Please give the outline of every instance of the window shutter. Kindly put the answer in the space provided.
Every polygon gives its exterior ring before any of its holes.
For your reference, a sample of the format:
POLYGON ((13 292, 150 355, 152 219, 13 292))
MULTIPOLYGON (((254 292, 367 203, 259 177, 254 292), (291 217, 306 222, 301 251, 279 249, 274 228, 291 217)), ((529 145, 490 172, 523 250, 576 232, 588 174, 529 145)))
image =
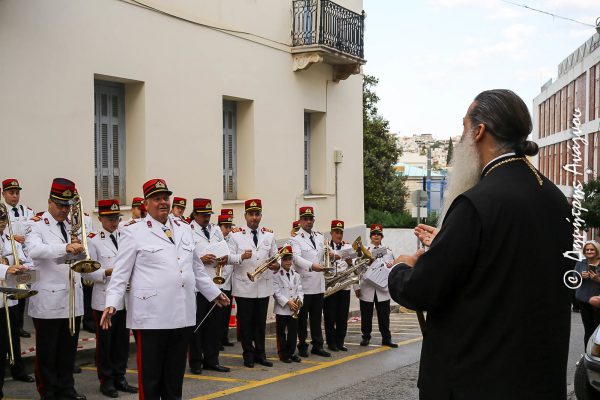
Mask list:
POLYGON ((236 177, 237 173, 236 134, 236 124, 237 120, 236 111, 236 103, 232 101, 223 101, 223 187, 224 199, 236 199, 237 195, 237 186, 236 177))

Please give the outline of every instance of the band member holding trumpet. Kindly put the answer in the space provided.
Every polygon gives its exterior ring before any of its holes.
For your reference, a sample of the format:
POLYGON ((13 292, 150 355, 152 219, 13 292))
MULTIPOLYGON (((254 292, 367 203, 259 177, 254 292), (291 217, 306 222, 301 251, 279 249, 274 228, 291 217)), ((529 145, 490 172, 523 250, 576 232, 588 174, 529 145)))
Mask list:
POLYGON ((278 271, 274 273, 273 281, 274 287, 274 301, 275 299, 274 312, 276 315, 276 325, 277 349, 280 360, 285 363, 298 362, 302 360, 295 354, 297 338, 298 322, 298 314, 303 302, 303 295, 300 275, 292 269, 293 258, 292 247, 287 244, 283 250, 281 261, 281 267, 278 271))
POLYGON ((116 307, 116 312, 111 321, 113 325, 107 330, 101 329, 100 322, 105 305, 106 295, 106 290, 109 284, 118 251, 119 234, 117 229, 121 215, 119 200, 98 200, 98 219, 102 225, 97 233, 89 233, 88 240, 90 259, 100 262, 101 268, 89 274, 83 274, 84 279, 94 281, 91 303, 96 330, 96 367, 99 380, 101 393, 108 397, 115 398, 119 396, 118 391, 129 393, 138 393, 137 388, 129 385, 125 377, 129 352, 129 342, 130 332, 126 325, 126 313, 123 298, 116 307))
MULTIPOLYGON (((223 308, 211 310, 211 302, 200 293, 196 293, 196 299, 197 306, 196 313, 197 324, 203 322, 190 341, 189 362, 190 369, 193 374, 202 374, 202 368, 219 372, 230 372, 229 368, 219 365, 219 353, 221 337, 215 332, 220 332, 222 326, 223 308)), ((199 257, 207 273, 220 289, 225 279, 220 275, 226 260, 217 259, 214 254, 207 253, 206 249, 209 245, 223 240, 220 228, 209 221, 213 213, 211 199, 195 198, 193 202, 193 220, 190 225, 192 230, 195 244, 194 254, 199 257)))
MULTIPOLYGON (((218 218, 218 225, 221 231, 221 233, 228 245, 231 239, 229 235, 233 227, 233 209, 221 209, 221 213, 218 218)), ((225 346, 231 347, 235 344, 229 341, 229 322, 232 308, 232 304, 227 305, 229 306, 223 307, 222 326, 223 331, 221 341, 221 345, 220 350, 223 351, 225 346)), ((225 280, 221 287, 222 292, 233 301, 232 294, 232 284, 233 266, 229 262, 225 263, 221 272, 222 276, 225 280)))
POLYGON ((291 241, 293 252, 294 264, 302 279, 302 286, 304 294, 304 304, 299 313, 298 348, 300 357, 308 357, 307 330, 308 317, 310 320, 311 342, 312 346, 311 353, 330 358, 331 354, 323 349, 323 337, 321 327, 321 321, 323 309, 323 298, 325 287, 324 273, 326 270, 323 265, 326 248, 324 239, 321 233, 313 231, 314 219, 314 207, 305 206, 299 208, 300 223, 301 227, 291 241))
POLYGON ((232 283, 232 293, 236 300, 238 312, 237 316, 243 351, 244 365, 249 368, 253 368, 255 363, 272 368, 272 363, 266 359, 265 346, 265 338, 266 322, 269 298, 273 293, 272 274, 268 269, 276 270, 280 268, 276 262, 278 253, 274 235, 271 229, 259 227, 262 217, 262 203, 260 199, 245 200, 245 214, 246 226, 232 229, 230 245, 231 253, 229 261, 234 267, 232 283))
POLYGON ((36 367, 35 374, 38 391, 42 399, 59 397, 78 400, 84 400, 85 396, 77 393, 74 387, 73 373, 80 322, 83 311, 83 296, 80 275, 71 271, 68 262, 84 252, 84 246, 71 236, 71 224, 68 219, 71 203, 76 195, 75 183, 65 178, 55 178, 52 183, 48 204, 48 210, 39 217, 32 218, 31 232, 26 236, 26 247, 38 274, 38 280, 32 284, 32 290, 37 290, 38 294, 29 299, 29 314, 33 319, 36 332, 36 367), (70 287, 71 273, 75 274, 75 285, 70 287), (72 324, 71 317, 75 318, 74 331, 70 330, 72 324), (69 305, 74 295, 74 304, 69 305))
MULTIPOLYGON (((351 287, 347 287, 324 299, 324 320, 326 340, 329 350, 334 351, 345 351, 349 350, 344 346, 345 337, 347 332, 347 324, 349 313, 351 287)), ((352 263, 352 259, 342 260, 337 253, 341 250, 352 249, 351 245, 343 241, 344 225, 344 221, 338 220, 332 220, 331 225, 329 247, 333 253, 335 273, 340 273, 347 269, 352 263)))
POLYGON ((151 179, 144 184, 143 188, 148 215, 140 222, 134 222, 123 228, 119 242, 119 249, 107 291, 105 308, 101 321, 102 329, 108 329, 124 295, 127 306, 127 326, 136 334, 139 392, 140 399, 181 399, 183 379, 185 373, 187 349, 196 321, 195 290, 199 291, 204 297, 220 306, 227 305, 229 301, 207 275, 199 259, 195 260, 193 236, 189 226, 170 214, 170 191, 163 179, 151 179), (127 282, 132 288, 126 293, 127 282))

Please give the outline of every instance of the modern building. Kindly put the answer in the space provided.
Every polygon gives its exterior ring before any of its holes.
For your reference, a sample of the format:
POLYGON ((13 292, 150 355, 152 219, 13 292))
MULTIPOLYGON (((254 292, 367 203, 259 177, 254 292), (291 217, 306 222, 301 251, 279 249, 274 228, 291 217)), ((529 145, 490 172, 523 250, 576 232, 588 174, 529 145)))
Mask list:
POLYGON ((362 66, 365 62, 363 43, 364 19, 362 0, 218 0, 82 0, 5 0, 0 3, 0 120, 2 124, 2 177, 18 177, 23 185, 22 199, 36 210, 44 210, 52 177, 66 177, 76 182, 87 210, 94 210, 96 199, 119 197, 126 210, 132 197, 141 195, 143 182, 152 177, 163 177, 176 196, 212 198, 214 208, 234 208, 236 224, 243 224, 243 201, 248 198, 262 198, 264 207, 263 220, 280 238, 288 234, 299 205, 315 205, 318 228, 327 231, 332 218, 344 219, 348 227, 364 233, 362 139, 362 66))

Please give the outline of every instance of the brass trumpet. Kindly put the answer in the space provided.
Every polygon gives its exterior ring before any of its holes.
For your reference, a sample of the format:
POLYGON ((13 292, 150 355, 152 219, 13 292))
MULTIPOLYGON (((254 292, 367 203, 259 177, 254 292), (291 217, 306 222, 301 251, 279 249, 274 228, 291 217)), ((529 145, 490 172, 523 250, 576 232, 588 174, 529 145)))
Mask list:
POLYGON ((293 301, 298 307, 298 309, 292 312, 291 317, 297 320, 300 309, 301 308, 303 304, 299 296, 295 298, 294 297, 293 301))
POLYGON ((224 267, 225 263, 225 260, 219 260, 216 265, 215 268, 215 277, 213 277, 213 282, 218 285, 225 283, 225 279, 222 275, 222 271, 224 267))
POLYGON ((263 273, 268 269, 269 265, 280 260, 285 254, 290 254, 284 245, 277 253, 268 259, 262 264, 258 267, 257 267, 253 273, 247 273, 248 278, 253 282, 254 282, 256 278, 263 273))
POLYGON ((325 280, 333 278, 336 274, 336 270, 332 267, 331 257, 331 254, 329 249, 329 245, 327 239, 324 239, 324 262, 323 269, 325 280))

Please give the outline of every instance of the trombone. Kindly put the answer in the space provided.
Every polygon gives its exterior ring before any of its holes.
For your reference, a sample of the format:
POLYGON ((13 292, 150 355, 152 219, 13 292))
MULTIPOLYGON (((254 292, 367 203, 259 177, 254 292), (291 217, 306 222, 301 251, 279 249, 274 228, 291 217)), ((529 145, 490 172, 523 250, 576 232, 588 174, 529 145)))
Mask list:
POLYGON ((263 273, 268 269, 269 265, 280 260, 285 254, 290 254, 284 245, 277 253, 268 259, 262 264, 255 269, 253 273, 248 272, 247 275, 250 281, 254 282, 257 276, 261 275, 263 273))
POLYGON ((73 199, 70 206, 71 228, 71 234, 72 242, 78 242, 78 234, 81 230, 81 243, 84 249, 85 257, 83 260, 70 260, 66 262, 70 264, 69 273, 69 292, 68 296, 69 316, 69 330, 72 337, 76 332, 76 326, 75 315, 76 301, 75 297, 76 277, 75 273, 90 273, 100 269, 100 263, 91 259, 89 253, 87 242, 87 234, 84 219, 84 214, 82 208, 82 201, 81 197, 78 193, 73 199))

